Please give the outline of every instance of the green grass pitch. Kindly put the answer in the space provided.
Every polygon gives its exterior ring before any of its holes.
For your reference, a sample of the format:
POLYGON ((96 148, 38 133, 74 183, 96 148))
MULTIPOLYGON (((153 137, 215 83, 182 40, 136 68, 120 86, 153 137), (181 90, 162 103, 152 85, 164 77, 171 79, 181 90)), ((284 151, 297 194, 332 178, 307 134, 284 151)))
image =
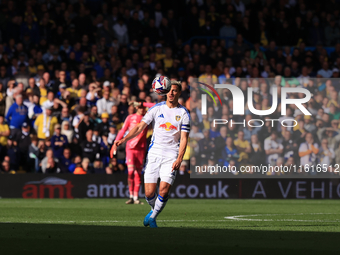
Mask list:
POLYGON ((0 199, 0 254, 163 254, 306 254, 340 254, 340 201, 336 200, 182 200, 176 199, 170 200, 165 208, 158 218, 158 229, 145 228, 142 224, 143 219, 150 209, 149 205, 125 205, 125 200, 119 199, 76 199, 72 200, 54 199, 29 200, 19 199, 0 199))

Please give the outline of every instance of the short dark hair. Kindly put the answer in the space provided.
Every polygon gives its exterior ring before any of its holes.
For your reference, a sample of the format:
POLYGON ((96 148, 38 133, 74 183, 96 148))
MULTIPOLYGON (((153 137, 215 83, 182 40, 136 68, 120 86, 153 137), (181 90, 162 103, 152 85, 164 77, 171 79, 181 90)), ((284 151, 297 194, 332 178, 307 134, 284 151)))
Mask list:
POLYGON ((179 89, 179 91, 182 91, 182 88, 181 81, 171 81, 171 85, 177 85, 179 89))

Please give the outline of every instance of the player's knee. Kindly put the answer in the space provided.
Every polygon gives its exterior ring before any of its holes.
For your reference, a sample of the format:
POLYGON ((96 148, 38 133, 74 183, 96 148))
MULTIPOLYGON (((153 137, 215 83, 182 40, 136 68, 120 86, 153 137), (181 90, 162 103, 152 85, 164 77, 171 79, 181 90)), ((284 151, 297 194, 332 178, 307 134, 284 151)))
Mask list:
POLYGON ((147 198, 152 198, 154 196, 154 192, 150 191, 147 191, 146 190, 145 195, 147 198))
POLYGON ((163 197, 163 198, 168 196, 169 190, 169 188, 165 187, 161 189, 160 187, 159 191, 159 195, 163 197))
POLYGON ((134 171, 128 171, 128 179, 133 179, 134 177, 134 171))
POLYGON ((134 178, 135 183, 136 183, 140 184, 141 182, 141 177, 139 173, 135 173, 134 178))

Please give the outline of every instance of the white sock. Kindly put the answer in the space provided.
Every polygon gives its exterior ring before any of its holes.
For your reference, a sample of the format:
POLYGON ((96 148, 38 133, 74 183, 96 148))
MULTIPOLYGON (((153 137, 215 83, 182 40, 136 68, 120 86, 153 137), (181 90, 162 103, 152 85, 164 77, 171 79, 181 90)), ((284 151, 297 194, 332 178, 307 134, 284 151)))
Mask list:
POLYGON ((134 201, 138 200, 138 196, 133 196, 134 201))
POLYGON ((164 198, 162 196, 158 195, 154 208, 152 215, 149 217, 154 218, 156 218, 161 212, 164 208, 168 200, 168 196, 164 198))
POLYGON ((133 196, 134 195, 130 194, 130 198, 133 198, 133 196))
POLYGON ((145 196, 145 198, 147 202, 151 207, 152 210, 154 210, 155 202, 157 198, 157 195, 156 192, 152 198, 149 198, 145 196))

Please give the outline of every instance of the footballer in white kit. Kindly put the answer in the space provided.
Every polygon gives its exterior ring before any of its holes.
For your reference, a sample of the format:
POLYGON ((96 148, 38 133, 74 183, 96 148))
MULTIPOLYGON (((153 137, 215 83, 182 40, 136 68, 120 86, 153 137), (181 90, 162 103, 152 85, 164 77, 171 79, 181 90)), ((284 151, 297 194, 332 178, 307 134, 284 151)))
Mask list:
POLYGON ((167 95, 167 100, 157 104, 148 110, 139 125, 134 128, 121 140, 115 141, 115 145, 118 146, 136 136, 146 128, 152 121, 154 126, 153 134, 149 148, 144 176, 145 188, 145 196, 146 200, 151 207, 151 210, 144 219, 144 226, 157 227, 156 218, 165 206, 168 200, 169 191, 175 179, 177 171, 181 164, 187 145, 190 128, 190 115, 188 110, 183 106, 178 103, 178 99, 181 93, 181 82, 172 82, 171 90, 167 95), (160 178, 159 195, 156 194, 156 190, 158 178, 160 178))

